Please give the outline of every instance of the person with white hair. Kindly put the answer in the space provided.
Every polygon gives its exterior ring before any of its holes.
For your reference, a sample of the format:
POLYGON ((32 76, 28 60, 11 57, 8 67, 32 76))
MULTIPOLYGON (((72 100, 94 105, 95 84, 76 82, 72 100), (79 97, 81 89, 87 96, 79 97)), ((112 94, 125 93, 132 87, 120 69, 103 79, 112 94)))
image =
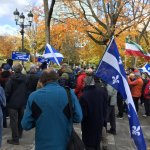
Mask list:
POLYGON ((82 139, 85 145, 85 149, 88 150, 100 150, 100 144, 101 140, 102 132, 103 127, 106 122, 107 102, 108 96, 107 91, 104 90, 104 88, 95 85, 95 82, 93 76, 89 75, 88 74, 84 80, 84 82, 85 88, 84 86, 83 92, 80 98, 80 102, 83 114, 83 118, 81 124, 82 135, 82 139))
POLYGON ((26 81, 26 86, 27 90, 26 94, 27 92, 26 99, 28 99, 29 95, 34 91, 36 90, 37 85, 39 78, 38 74, 37 73, 37 66, 35 65, 31 65, 30 68, 29 72, 26 77, 27 78, 26 81))
POLYGON ((25 75, 21 73, 23 68, 24 67, 20 64, 18 63, 14 65, 13 66, 14 74, 10 77, 5 86, 5 91, 7 103, 7 106, 10 118, 10 125, 12 133, 12 138, 7 140, 7 142, 8 144, 19 145, 19 140, 22 136, 22 134, 23 130, 21 126, 21 120, 23 116, 24 110, 24 108, 26 104, 26 77, 25 75))

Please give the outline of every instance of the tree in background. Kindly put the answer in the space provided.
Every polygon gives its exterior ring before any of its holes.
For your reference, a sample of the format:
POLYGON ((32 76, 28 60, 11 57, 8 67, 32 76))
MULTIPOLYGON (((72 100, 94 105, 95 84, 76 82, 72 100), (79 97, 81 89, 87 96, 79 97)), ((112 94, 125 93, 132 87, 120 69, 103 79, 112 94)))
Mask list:
POLYGON ((116 36, 120 36, 123 32, 132 27, 136 25, 136 26, 144 22, 146 22, 150 15, 149 8, 150 7, 149 0, 120 0, 75 0, 77 1, 69 0, 64 0, 65 5, 67 5, 70 9, 70 10, 75 17, 80 18, 84 21, 84 26, 90 26, 91 28, 89 31, 86 27, 86 31, 89 37, 96 43, 100 45, 106 45, 107 43, 113 35, 116 36))
POLYGON ((0 49, 1 47, 0 54, 1 59, 2 58, 6 58, 4 59, 9 58, 11 58, 11 55, 12 51, 17 51, 19 49, 19 45, 21 49, 21 39, 15 36, 11 36, 7 35, 8 36, 0 36, 0 49))
POLYGON ((50 9, 49 6, 48 0, 43 0, 44 6, 45 21, 45 29, 46 39, 46 43, 50 43, 50 24, 52 16, 53 10, 55 4, 55 0, 51 0, 50 9))

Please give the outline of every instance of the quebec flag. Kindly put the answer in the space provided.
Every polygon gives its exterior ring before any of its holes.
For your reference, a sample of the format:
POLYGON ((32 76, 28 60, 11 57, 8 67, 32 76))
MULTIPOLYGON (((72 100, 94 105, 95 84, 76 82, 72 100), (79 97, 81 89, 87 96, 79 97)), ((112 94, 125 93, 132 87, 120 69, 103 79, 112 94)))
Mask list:
POLYGON ((131 94, 129 86, 127 81, 126 76, 122 62, 118 50, 116 43, 113 37, 102 59, 96 71, 96 76, 100 78, 113 87, 118 91, 119 91, 126 103, 128 107, 128 115, 130 130, 131 135, 138 150, 147 150, 145 140, 143 136, 142 130, 140 124, 136 111, 133 100, 131 94))
POLYGON ((150 64, 146 63, 143 67, 139 69, 141 72, 145 72, 149 74, 147 75, 150 75, 150 64))
POLYGON ((60 66, 60 63, 63 59, 64 58, 63 55, 53 48, 51 45, 47 44, 46 43, 45 51, 43 55, 44 58, 47 59, 48 59, 54 63, 55 63, 60 66))

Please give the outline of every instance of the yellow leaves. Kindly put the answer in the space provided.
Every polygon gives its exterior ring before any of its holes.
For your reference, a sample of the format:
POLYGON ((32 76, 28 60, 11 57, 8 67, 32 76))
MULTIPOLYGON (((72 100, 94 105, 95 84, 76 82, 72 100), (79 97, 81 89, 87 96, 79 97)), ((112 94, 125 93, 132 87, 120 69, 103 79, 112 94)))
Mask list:
POLYGON ((6 58, 7 58, 11 57, 11 52, 15 50, 17 50, 18 46, 20 45, 20 41, 21 41, 18 37, 10 36, 0 36, 0 56, 6 58))

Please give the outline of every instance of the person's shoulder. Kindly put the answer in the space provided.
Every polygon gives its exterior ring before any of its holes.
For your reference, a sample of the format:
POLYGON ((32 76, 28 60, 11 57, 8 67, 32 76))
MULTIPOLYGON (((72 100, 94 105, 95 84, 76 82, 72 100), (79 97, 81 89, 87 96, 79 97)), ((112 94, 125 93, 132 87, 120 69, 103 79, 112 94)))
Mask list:
POLYGON ((3 91, 4 90, 2 86, 0 84, 0 91, 3 91))
POLYGON ((38 98, 40 94, 41 96, 41 91, 44 89, 42 88, 38 89, 37 90, 32 92, 29 96, 29 99, 32 100, 36 100, 37 96, 38 98))

